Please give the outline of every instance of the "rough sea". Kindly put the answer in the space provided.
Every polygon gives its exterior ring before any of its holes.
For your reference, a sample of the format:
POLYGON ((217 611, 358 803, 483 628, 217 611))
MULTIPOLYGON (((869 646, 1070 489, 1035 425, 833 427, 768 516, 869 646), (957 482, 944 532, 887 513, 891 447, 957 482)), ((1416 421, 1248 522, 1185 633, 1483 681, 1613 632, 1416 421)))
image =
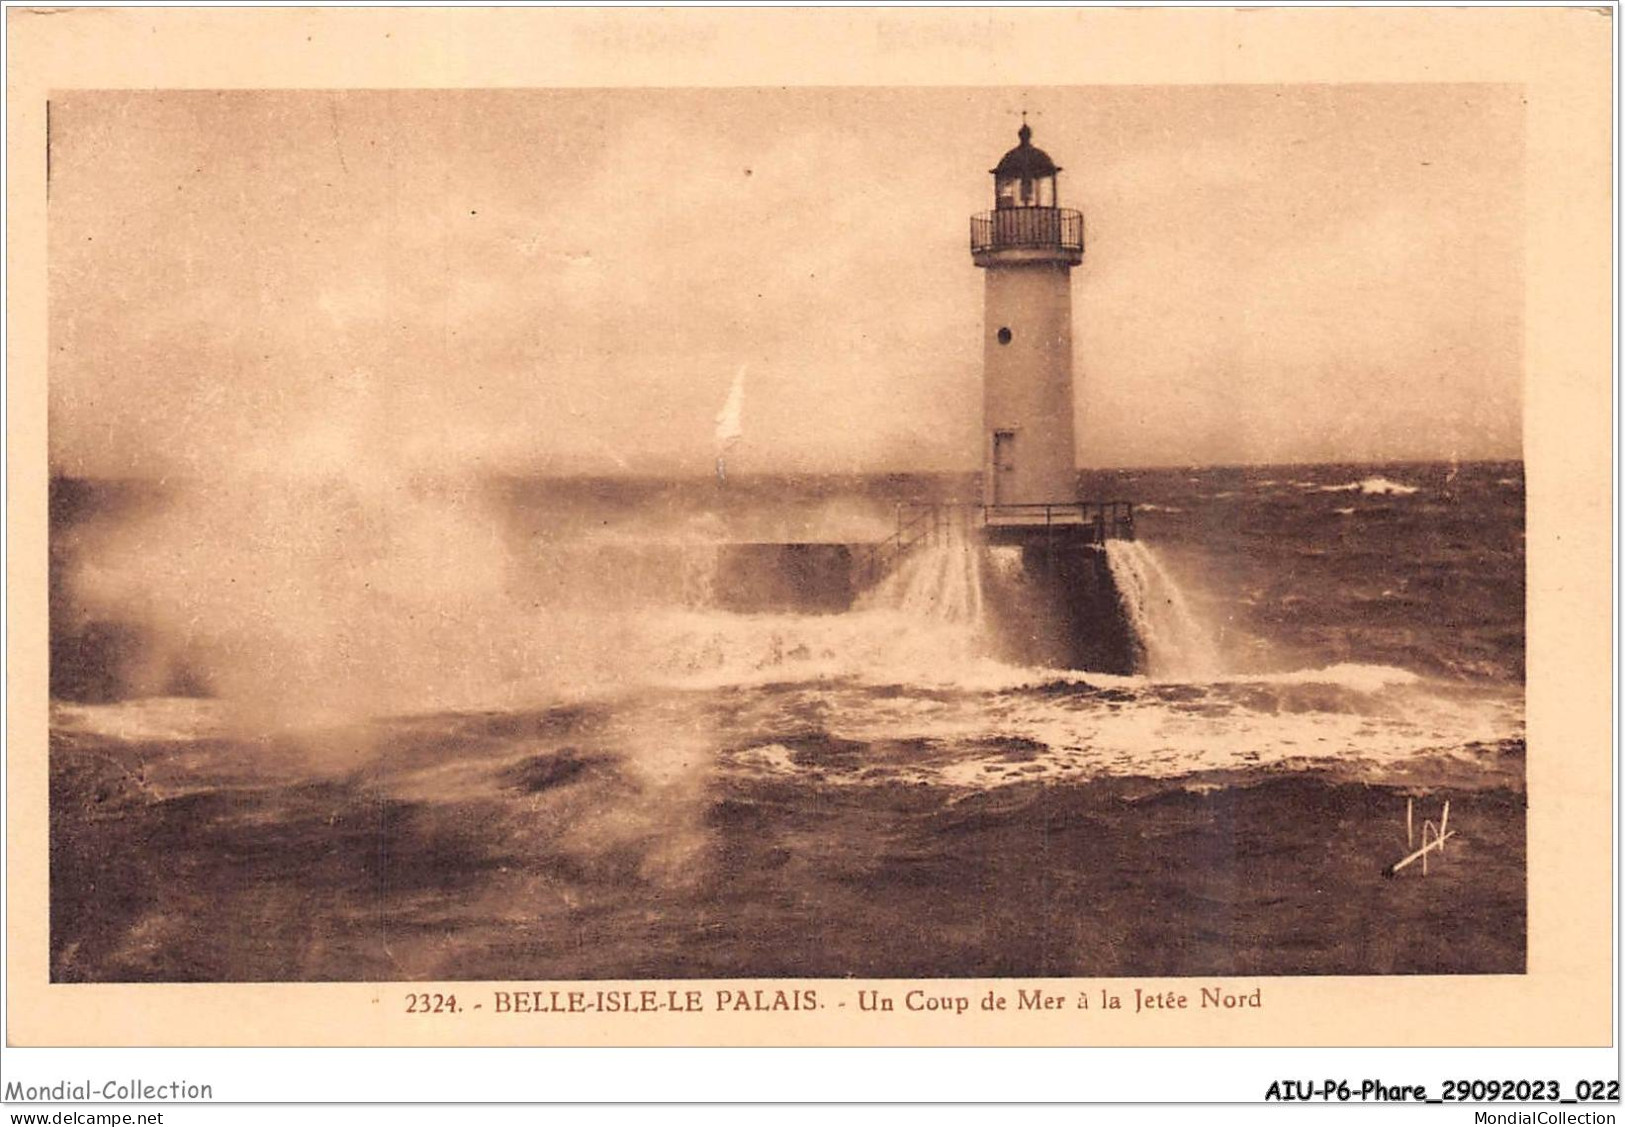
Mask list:
POLYGON ((1518 462, 1117 470, 1082 474, 1082 496, 1136 501, 1137 541, 1111 543, 1109 565, 1147 664, 1133 677, 1021 666, 990 652, 982 582, 1011 559, 961 540, 921 548, 842 613, 731 612, 724 544, 739 542, 874 542, 893 531, 897 502, 974 497, 968 479, 912 475, 711 481, 505 480, 461 487, 394 477, 162 486, 58 481, 52 503, 51 926, 54 981, 223 981, 1518 973, 1525 963, 1524 488, 1518 462), (1450 802, 1448 849, 1385 878, 1450 802))

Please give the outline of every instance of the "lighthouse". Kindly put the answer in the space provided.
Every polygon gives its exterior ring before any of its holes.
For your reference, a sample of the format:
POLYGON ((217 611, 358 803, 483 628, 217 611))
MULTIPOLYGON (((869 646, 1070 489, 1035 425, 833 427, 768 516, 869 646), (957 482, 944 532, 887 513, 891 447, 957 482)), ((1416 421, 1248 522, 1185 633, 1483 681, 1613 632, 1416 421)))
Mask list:
POLYGON ((978 525, 982 544, 1001 553, 1001 565, 991 569, 984 591, 1001 651, 1013 661, 1127 674, 1143 662, 1138 641, 1126 622, 1111 562, 1110 541, 1133 538, 1133 505, 1121 500, 1083 500, 1078 494, 1075 446, 1071 270, 1083 261, 1084 227, 1082 212, 1059 206, 1059 165, 1032 141, 1032 129, 1023 121, 1016 144, 993 167, 993 209, 971 217, 970 246, 973 263, 984 271, 982 478, 978 525))
POLYGON ((1073 426, 1074 411, 1071 272, 1083 257, 1083 217, 1080 211, 1059 207, 1058 167, 1047 153, 1032 144, 1032 129, 1024 121, 1018 133, 1019 142, 994 166, 994 209, 972 217, 971 250, 974 263, 985 271, 983 442, 983 500, 990 522, 1030 520, 1033 506, 1069 505, 1078 501, 1073 426))
MULTIPOLYGON (((883 539, 853 544, 736 544, 727 555, 719 584, 733 609, 843 610, 890 578, 913 553, 934 549, 942 555, 910 573, 959 591, 974 588, 975 618, 1000 658, 1019 664, 1129 674, 1143 667, 1143 647, 1127 616, 1114 564, 1131 573, 1132 557, 1118 541, 1134 539, 1134 508, 1128 501, 1080 499, 1075 455, 1071 272, 1083 258, 1083 216, 1059 205, 1057 164, 1032 142, 1032 129, 1023 122, 1016 145, 994 167, 993 209, 971 217, 970 248, 974 264, 986 272, 983 318, 984 383, 980 497, 900 502, 894 531, 883 539)), ((724 420, 719 418, 719 444, 726 444, 724 420)))

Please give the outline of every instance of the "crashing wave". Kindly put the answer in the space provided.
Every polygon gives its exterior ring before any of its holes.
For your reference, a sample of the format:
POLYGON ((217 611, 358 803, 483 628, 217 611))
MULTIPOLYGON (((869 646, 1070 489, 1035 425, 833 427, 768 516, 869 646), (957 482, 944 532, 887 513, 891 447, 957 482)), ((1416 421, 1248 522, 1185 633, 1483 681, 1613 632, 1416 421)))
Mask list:
POLYGON ((1378 476, 1372 476, 1359 481, 1336 485, 1317 486, 1319 492, 1359 492, 1365 495, 1410 495, 1419 492, 1419 487, 1409 485, 1378 476))

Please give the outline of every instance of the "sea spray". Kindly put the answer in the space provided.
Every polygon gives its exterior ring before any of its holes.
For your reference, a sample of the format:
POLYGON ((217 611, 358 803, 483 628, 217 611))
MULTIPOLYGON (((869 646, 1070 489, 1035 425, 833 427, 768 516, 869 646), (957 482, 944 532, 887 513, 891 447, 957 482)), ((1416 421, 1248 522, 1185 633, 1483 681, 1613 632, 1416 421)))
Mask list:
POLYGON ((980 627, 984 616, 982 547, 963 529, 956 526, 936 542, 919 547, 910 552, 879 585, 859 598, 858 610, 882 609, 895 610, 910 618, 980 627))
MULTIPOLYGON (((333 607, 355 607, 353 654, 383 653, 410 709, 456 711, 370 720, 375 761, 305 770, 279 731, 244 727, 223 699, 53 703, 51 974, 55 980, 577 978, 649 975, 1040 973, 1408 973, 1521 971, 1524 889, 1522 508, 1498 467, 1462 467, 1459 510, 1385 501, 1381 540, 1341 535, 1331 510, 1360 496, 1279 488, 1223 508, 1199 498, 1235 486, 1231 471, 1149 473, 1132 492, 1170 503, 1141 521, 1141 534, 1194 617, 1226 625, 1220 676, 1122 676, 993 662, 975 627, 938 614, 952 599, 907 597, 829 615, 735 614, 709 605, 694 544, 756 541, 828 500, 827 488, 779 482, 750 495, 742 478, 723 524, 694 514, 720 502, 706 477, 686 504, 669 483, 527 482, 522 497, 485 514, 447 494, 398 503, 372 486, 299 501, 312 523, 354 512, 371 566, 347 572, 326 546, 344 537, 312 527, 306 553, 363 583, 394 576, 390 618, 372 616, 366 600, 324 588, 333 607), (1467 851, 1427 881, 1471 879, 1459 914, 1482 910, 1448 945, 1364 943, 1363 920, 1384 934, 1433 934, 1375 875, 1403 851, 1406 795, 1448 796, 1467 851), (1145 877, 1174 874, 1196 920, 1237 925, 1211 944, 1163 943, 1145 928, 1145 877), (911 939, 910 920, 954 918, 953 967, 911 939), (1101 925, 1078 942, 1047 906, 1081 903, 1101 925), (1344 906, 1334 917, 1282 907, 1282 889, 1344 906), (1331 829, 1308 843, 1279 837, 1282 828, 1331 829), (509 693, 507 662, 539 691, 509 693), (968 888, 989 902, 954 915, 968 888), (445 587, 410 582, 421 562, 445 587)), ((175 567, 229 534, 301 528, 294 514, 252 520, 246 491, 229 512, 171 521, 176 537, 203 535, 200 547, 138 554, 147 537, 87 537, 77 554, 139 592, 164 587, 153 609, 208 612, 197 626, 261 673, 221 688, 282 681, 281 641, 248 612, 281 596, 187 595, 186 587, 232 586, 223 572, 175 567)), ((987 619, 997 618, 1001 585, 1029 581, 1021 547, 979 549, 987 619)), ((1295 468, 1313 482, 1358 481, 1366 470, 1295 468)), ((1077 554, 1110 588, 1115 551, 1077 554)), ((1408 469, 1392 475, 1435 495, 1437 474, 1408 469)), ((942 584, 919 549, 917 580, 942 584)), ((387 693, 357 703, 392 708, 387 693)))
POLYGON ((165 501, 130 519, 98 530, 65 579, 74 601, 90 618, 131 623, 142 639, 141 660, 122 670, 124 696, 160 694, 184 670, 186 680, 229 702, 250 725, 341 719, 454 702, 523 673, 522 635, 508 591, 508 564, 495 516, 487 512, 475 486, 353 470, 270 475, 242 473, 174 486, 165 501))
POLYGON ((1154 678, 1206 678, 1218 673, 1220 664, 1214 644, 1177 583, 1169 573, 1154 549, 1139 541, 1113 540, 1106 542, 1107 559, 1125 615, 1144 652, 1147 673, 1154 678))
POLYGON ((952 683, 978 660, 982 603, 979 552, 965 540, 921 549, 860 607, 841 614, 736 614, 719 607, 719 560, 727 545, 689 530, 655 527, 651 538, 570 530, 564 535, 508 529, 477 486, 411 484, 386 476, 310 474, 224 479, 174 491, 161 505, 87 534, 66 581, 73 604, 92 620, 126 623, 142 640, 140 664, 119 670, 123 682, 110 699, 166 696, 178 669, 225 708, 226 727, 246 733, 331 727, 382 715, 539 706, 663 685, 695 687, 849 677, 892 683, 952 683))
POLYGON ((716 603, 720 548, 715 542, 684 545, 680 553, 682 586, 682 601, 684 606, 695 609, 712 608, 716 603))

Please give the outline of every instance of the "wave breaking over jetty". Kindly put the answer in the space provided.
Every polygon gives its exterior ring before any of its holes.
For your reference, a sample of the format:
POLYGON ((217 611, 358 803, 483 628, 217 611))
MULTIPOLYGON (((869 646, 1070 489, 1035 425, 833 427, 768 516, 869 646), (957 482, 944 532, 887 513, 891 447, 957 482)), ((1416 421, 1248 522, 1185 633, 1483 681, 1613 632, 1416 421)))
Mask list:
POLYGON ((53 508, 52 980, 110 981, 802 976, 1515 973, 1524 966, 1522 545, 1517 466, 1462 466, 1446 493, 1444 465, 1384 469, 1417 493, 1366 498, 1329 487, 1376 476, 1359 467, 1148 472, 1106 482, 1100 494, 1145 496, 1135 540, 1077 553, 1142 659, 1134 673, 1101 672, 1011 655, 1005 613, 1031 592, 1033 553, 957 535, 914 549, 871 589, 802 611, 776 602, 809 569, 838 569, 854 529, 890 526, 892 482, 675 488, 668 483, 549 483, 468 500, 450 493, 399 512, 395 497, 321 488, 267 513, 294 528, 321 517, 395 511, 393 523, 370 522, 376 568, 339 573, 291 550, 255 554, 255 510, 102 504, 92 495, 53 508), (1414 881, 1384 881, 1410 798, 1451 802, 1449 860, 1414 881), (230 576, 193 565, 198 529, 238 538, 230 576), (798 539, 770 579, 750 572, 768 535, 798 539), (1448 942, 1424 922, 1449 903, 1448 942))
POLYGON ((1190 607, 1189 600, 1153 548, 1139 541, 1110 540, 1104 548, 1125 617, 1143 656, 1145 673, 1157 678, 1184 677, 1199 679, 1210 678, 1221 671, 1218 653, 1210 636, 1190 607))

